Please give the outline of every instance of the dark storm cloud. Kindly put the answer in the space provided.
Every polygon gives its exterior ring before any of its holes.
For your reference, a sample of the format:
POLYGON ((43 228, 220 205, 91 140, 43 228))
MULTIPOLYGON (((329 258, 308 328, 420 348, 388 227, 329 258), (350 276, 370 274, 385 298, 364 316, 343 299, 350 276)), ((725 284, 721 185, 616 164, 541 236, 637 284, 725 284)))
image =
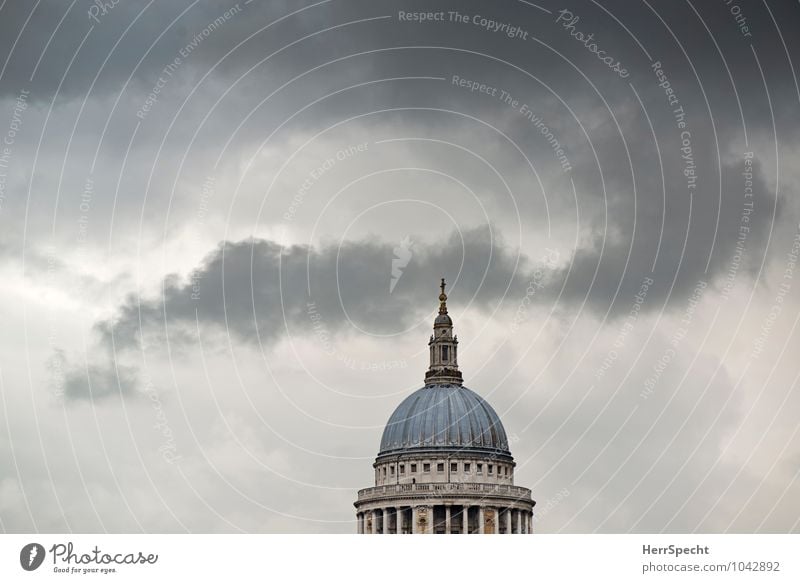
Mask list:
MULTIPOLYGON (((537 3, 550 13, 520 1, 418 2, 361 1, 330 2, 311 7, 312 3, 276 2, 120 2, 94 19, 88 15, 95 3, 85 0, 70 5, 52 0, 34 3, 5 2, 0 20, 0 54, 9 57, 0 84, 3 94, 15 95, 23 85, 32 87, 34 98, 49 99, 57 88, 65 98, 84 94, 94 81, 93 93, 117 93, 130 75, 135 81, 132 91, 148 93, 163 67, 189 45, 193 48, 181 64, 181 75, 195 79, 218 63, 214 75, 230 82, 274 52, 272 59, 250 72, 257 84, 271 88, 287 71, 294 75, 330 60, 367 51, 378 51, 346 61, 335 73, 341 75, 356 67, 365 80, 404 72, 445 74, 453 70, 459 56, 469 59, 468 71, 477 77, 499 71, 508 77, 519 75, 513 66, 532 73, 560 92, 577 88, 593 92, 575 68, 579 69, 613 101, 629 89, 554 20, 564 8, 579 18, 574 30, 593 35, 603 50, 625 62, 632 82, 639 87, 648 74, 649 57, 670 66, 672 78, 698 90, 698 77, 715 109, 723 107, 735 116, 738 109, 723 58, 727 61, 747 115, 764 120, 768 114, 749 98, 763 92, 761 76, 749 45, 755 47, 769 85, 776 95, 794 86, 786 52, 771 17, 781 25, 790 54, 796 54, 797 39, 790 33, 800 25, 797 13, 784 3, 766 8, 751 3, 742 7, 751 36, 744 36, 727 6, 719 4, 601 2, 537 3), (450 11, 520 27, 527 37, 517 38, 470 23, 450 22, 450 11), (446 21, 422 23, 400 21, 398 12, 445 11, 446 21), (224 22, 212 23, 230 9, 239 10, 224 22), (413 50, 400 49, 411 46, 434 48, 413 50), (212 24, 211 33, 202 34, 212 24)), ((311 75, 324 87, 324 69, 311 75)), ((775 105, 789 113, 780 98, 775 105)), ((436 99, 436 90, 422 98, 436 99)), ((358 98, 369 101, 370 93, 358 98)))
POLYGON ((489 228, 454 233, 442 244, 426 246, 423 242, 413 243, 411 255, 390 294, 392 263, 396 255, 395 246, 379 241, 346 242, 317 248, 306 246, 282 246, 272 241, 254 240, 222 243, 185 282, 170 278, 165 281, 161 299, 130 298, 114 319, 96 325, 106 339, 105 346, 130 347, 141 339, 163 334, 165 324, 172 340, 190 341, 197 335, 196 326, 209 324, 242 340, 268 345, 287 334, 308 333, 314 324, 311 313, 319 313, 328 329, 335 331, 355 325, 374 333, 398 331, 423 313, 429 313, 437 307, 439 278, 449 279, 451 296, 456 305, 464 307, 468 302, 482 308, 503 297, 516 278, 516 272, 528 262, 503 246, 489 228))
MULTIPOLYGON (((660 185, 641 186, 664 166, 670 191, 670 173, 682 171, 675 117, 649 61, 660 62, 686 113, 704 193, 719 191, 718 153, 744 152, 743 136, 795 141, 797 93, 786 50, 767 9, 754 5, 744 7, 751 37, 745 37, 725 4, 710 6, 578 2, 567 7, 578 19, 575 30, 591 34, 608 54, 620 55, 631 75, 621 80, 555 20, 562 5, 540 2, 551 14, 523 2, 369 2, 363 1, 331 2, 306 10, 293 3, 184 3, 121 2, 95 23, 87 17, 91 2, 80 2, 69 12, 59 3, 42 2, 35 7, 7 2, 0 23, 9 33, 0 35, 9 51, 18 31, 23 30, 0 83, 8 95, 16 95, 34 69, 48 38, 49 44, 32 81, 34 98, 50 97, 74 54, 75 58, 60 90, 66 100, 86 91, 109 56, 92 91, 97 96, 114 95, 131 74, 135 82, 127 88, 133 107, 116 111, 129 122, 165 67, 194 42, 139 132, 141 137, 166 124, 198 78, 214 67, 211 78, 222 82, 215 87, 205 84, 192 99, 215 98, 226 89, 232 89, 219 109, 225 117, 203 135, 205 144, 224 143, 231 128, 267 94, 307 70, 356 53, 368 53, 339 61, 296 80, 262 106, 263 116, 256 115, 241 131, 246 140, 259 140, 301 106, 356 83, 403 76, 443 77, 444 81, 405 83, 376 83, 328 97, 292 121, 286 132, 316 131, 334 121, 378 109, 411 108, 390 119, 408 132, 474 130, 477 124, 456 115, 420 113, 412 108, 450 108, 502 126, 539 167, 558 169, 538 130, 497 99, 452 85, 454 74, 510 92, 534 108, 568 151, 579 196, 620 198, 633 205, 631 165, 640 183, 636 203, 647 217, 661 212, 660 185), (478 15, 525 29, 527 39, 514 38, 465 22, 401 22, 397 11, 456 11, 469 16, 478 15), (201 34, 232 6, 242 10, 215 26, 207 36, 201 34), (771 111, 775 111, 778 136, 772 136, 771 111), (94 28, 77 54, 76 49, 93 22, 94 28), (603 192, 599 173, 614 186, 603 192), (331 27, 337 27, 292 44, 300 38, 331 27), (637 94, 642 99, 647 117, 640 112, 637 94), (255 66, 241 82, 238 76, 255 66)), ((580 216, 593 222, 608 220, 611 233, 627 227, 625 212, 604 213, 604 203, 589 203, 580 216)), ((113 124, 103 143, 117 160, 127 141, 131 123, 113 124)), ((799 22, 797 13, 778 5, 772 8, 775 19, 788 31, 799 22)), ((665 236, 661 241, 664 256, 681 252, 683 240, 665 236)), ((796 53, 796 38, 783 34, 790 54, 796 53)), ((569 186, 565 181, 561 195, 570 198, 569 186)), ((106 131, 101 123, 88 132, 106 131)), ((754 152, 758 159, 772 152, 754 152)), ((573 220, 572 210, 562 221, 573 220)), ((160 154, 169 161, 169 149, 160 154)), ((194 128, 195 118, 184 122, 194 128)))
MULTIPOLYGON (((306 10, 294 3, 121 2, 95 21, 88 17, 92 2, 79 2, 70 10, 59 2, 5 3, 1 20, 3 51, 10 56, 0 86, 11 97, 29 84, 34 98, 49 98, 70 66, 60 90, 66 100, 86 92, 99 74, 92 93, 114 95, 131 74, 135 82, 127 90, 136 106, 153 87, 165 66, 195 41, 194 49, 182 61, 168 89, 184 96, 195 81, 217 64, 211 76, 234 88, 227 119, 215 131, 232 127, 240 107, 243 112, 292 77, 328 61, 362 52, 374 51, 324 67, 296 81, 265 105, 271 114, 243 128, 249 138, 258 139, 301 105, 354 83, 401 76, 445 77, 445 82, 375 84, 331 97, 291 122, 291 131, 323 127, 326 123, 375 109, 398 107, 452 108, 493 122, 513 112, 497 100, 452 86, 453 74, 504 89, 535 107, 569 152, 580 194, 626 198, 633 205, 629 162, 622 139, 628 140, 639 181, 656 175, 660 163, 648 125, 651 120, 667 173, 683 169, 670 141, 678 139, 675 120, 649 59, 659 62, 685 108, 705 193, 719 190, 717 152, 743 151, 744 131, 770 139, 793 139, 797 121, 794 79, 781 37, 776 34, 772 15, 787 32, 799 26, 797 13, 780 4, 769 11, 755 4, 743 7, 751 36, 744 36, 726 4, 712 5, 577 2, 566 7, 577 17, 574 30, 591 34, 607 53, 621 56, 631 74, 624 80, 615 75, 555 20, 564 6, 550 2, 538 3, 551 14, 523 2, 331 2, 306 10), (513 39, 470 22, 401 22, 397 11, 455 11, 521 27, 529 37, 513 39), (635 124, 625 124, 625 116, 640 107, 631 85, 641 97, 650 120, 637 113, 635 124), (242 8, 203 37, 202 33, 232 6, 242 8), (600 189, 599 172, 618 182, 616 192, 600 189), (240 75, 274 52, 273 58, 252 70, 239 86, 231 86, 240 75), (773 138, 771 112, 775 112, 779 135, 773 138), (563 98, 578 116, 577 121, 557 99, 563 98), (301 37, 335 27, 280 50, 301 37), (288 17, 262 31, 282 15, 288 17), (650 155, 637 157, 639 147, 650 155)), ((535 157, 537 165, 554 165, 541 136, 517 116, 507 127, 509 135, 535 157)), ((401 118, 405 127, 446 131, 475 125, 457 116, 441 114, 433 117, 407 110, 401 118)), ((662 197, 640 187, 639 206, 646 217, 658 213, 662 197)), ((625 213, 614 212, 607 217, 612 231, 624 228, 625 213)), ((790 54, 796 53, 796 38, 783 34, 790 54)), ((662 239, 665 256, 671 253, 675 236, 662 239)), ((581 216, 597 221, 599 206, 581 216)), ((172 112, 163 96, 154 107, 172 112)), ((146 120, 160 126, 164 120, 153 115, 146 120)), ((128 141, 125 133, 105 139, 128 141)), ((131 117, 133 110, 116 114, 131 117)))
POLYGON ((317 313, 333 332, 355 328, 379 334, 399 331, 435 307, 436 285, 441 275, 449 279, 451 300, 462 309, 471 306, 486 310, 503 303, 513 311, 534 279, 545 284, 534 301, 572 312, 580 304, 599 314, 610 313, 612 317, 626 310, 645 277, 653 279, 644 309, 659 309, 670 301, 682 303, 699 280, 717 284, 725 290, 753 275, 763 261, 764 246, 775 210, 774 201, 760 175, 758 163, 747 167, 742 163, 725 167, 719 196, 696 196, 692 205, 667 201, 666 217, 642 203, 634 211, 623 198, 610 206, 622 231, 611 235, 599 224, 587 245, 564 252, 562 266, 545 265, 545 249, 539 257, 528 257, 505 245, 501 236, 489 227, 453 232, 441 243, 414 243, 394 287, 390 289, 392 263, 404 254, 393 245, 379 240, 348 241, 322 246, 283 246, 270 240, 223 241, 191 275, 188 282, 172 277, 164 281, 162 296, 158 299, 131 297, 113 319, 97 325, 109 347, 126 348, 154 333, 160 338, 166 330, 174 342, 189 341, 197 334, 196 326, 209 324, 244 341, 268 345, 286 335, 311 332, 317 313), (749 172, 753 196, 745 196, 744 171, 749 172), (536 268, 545 268, 541 281, 533 274, 536 268))
MULTIPOLYGON (((687 190, 687 177, 679 171, 666 172, 664 188, 659 173, 640 172, 644 165, 639 165, 634 193, 633 182, 611 177, 608 184, 607 208, 590 219, 590 236, 575 251, 571 262, 560 275, 567 278, 560 299, 570 304, 586 302, 589 307, 601 312, 610 311, 612 315, 628 303, 646 277, 655 279, 648 298, 652 308, 660 307, 665 300, 681 302, 698 281, 717 282, 727 278, 726 287, 747 282, 763 263, 769 263, 766 244, 785 200, 766 184, 762 167, 752 153, 742 153, 736 161, 724 162, 718 170, 713 163, 698 166, 698 174, 706 174, 696 190, 687 190), (616 294, 616 305, 611 304, 616 294)), ((635 144, 640 157, 647 144, 635 144)))
MULTIPOLYGON (((646 309, 657 309, 666 298, 682 300, 699 279, 719 281, 732 272, 736 281, 760 266, 773 217, 781 218, 781 197, 769 192, 770 175, 760 160, 771 152, 754 152, 753 201, 743 199, 744 136, 781 141, 796 125, 794 83, 785 49, 767 10, 755 5, 745 7, 752 37, 745 37, 724 3, 712 6, 577 2, 566 7, 577 18, 574 29, 592 34, 605 51, 622 59, 631 75, 621 80, 555 20, 563 5, 541 3, 551 14, 521 2, 391 2, 331 2, 296 14, 263 31, 270 22, 303 7, 292 3, 250 3, 197 42, 198 35, 236 3, 120 2, 95 22, 88 17, 91 2, 80 2, 71 10, 57 2, 4 4, 0 38, 6 53, 15 45, 0 83, 8 96, 28 86, 37 100, 50 98, 70 66, 59 91, 64 99, 78 98, 98 76, 93 94, 113 96, 131 74, 134 81, 127 89, 138 106, 163 69, 191 43, 198 42, 175 73, 181 92, 216 65, 212 77, 233 88, 232 97, 250 105, 294 76, 333 59, 374 51, 332 64, 298 80, 264 108, 273 118, 247 124, 243 132, 255 140, 301 105, 354 83, 401 76, 444 77, 424 84, 378 84, 332 97, 291 123, 291 132, 309 129, 367 111, 393 107, 454 109, 497 124, 541 167, 559 170, 540 132, 495 97, 470 92, 451 83, 454 74, 508 91, 536 108, 569 153, 577 196, 572 204, 571 183, 562 175, 555 189, 556 229, 580 219, 581 238, 576 248, 559 250, 571 261, 562 269, 548 274, 546 290, 536 298, 569 310, 583 304, 600 314, 622 311, 645 277, 654 277, 646 309), (521 27, 530 38, 512 38, 467 22, 401 22, 397 10, 453 10, 521 27), (698 180, 695 193, 687 192, 680 127, 649 60, 660 62, 685 111, 698 180), (239 86, 229 84, 273 52, 277 55, 255 68, 239 86), (300 37, 336 27, 280 50, 300 37), (775 111, 778 136, 772 136, 771 111, 775 111), (745 202, 754 204, 745 224, 745 202), (629 35, 610 14, 629 27, 629 35)), ((353 323, 376 332, 393 331, 427 309, 425 292, 442 273, 455 281, 459 296, 486 308, 507 295, 512 306, 525 294, 536 259, 524 258, 491 240, 486 229, 465 232, 465 249, 456 235, 444 246, 419 246, 396 290, 388 297, 385 273, 393 257, 393 245, 380 240, 345 242, 342 247, 284 247, 269 241, 224 242, 194 274, 194 282, 165 281, 161 300, 132 298, 115 319, 97 326, 122 346, 130 346, 138 334, 176 324, 169 332, 192 338, 195 320, 227 330, 248 341, 272 342, 293 329, 309 332, 308 302, 314 302, 333 330, 353 323)), ((408 110, 392 120, 409 133, 475 129, 473 123, 452 115, 431 116, 408 110)), ((785 31, 798 21, 797 13, 778 6, 771 9, 785 31)), ((246 108, 228 107, 222 130, 246 108)), ((783 34, 790 53, 796 53, 796 38, 783 34)), ((204 144, 223 143, 223 139, 207 133, 204 144)), ((161 124, 163 119, 154 114, 143 123, 161 124)), ((508 150, 497 149, 496 158, 507 157, 508 150)), ((154 107, 168 111, 166 98, 154 107)), ((491 140, 472 145, 478 151, 491 140)))
MULTIPOLYGON (((110 3, 96 3, 92 0, 81 0, 73 4, 52 0, 38 2, 4 2, 0 11, 0 54, 6 62, 0 85, 2 94, 16 94, 21 86, 31 89, 33 99, 49 101, 57 94, 63 101, 89 95, 117 94, 128 79, 133 79, 133 91, 147 91, 160 72, 196 35, 237 2, 200 2, 185 0, 166 2, 141 1, 110 3)), ((278 3, 270 3, 262 8, 263 16, 272 11, 282 12, 286 7, 278 3)), ((217 50, 227 52, 230 47, 217 45, 217 50)))

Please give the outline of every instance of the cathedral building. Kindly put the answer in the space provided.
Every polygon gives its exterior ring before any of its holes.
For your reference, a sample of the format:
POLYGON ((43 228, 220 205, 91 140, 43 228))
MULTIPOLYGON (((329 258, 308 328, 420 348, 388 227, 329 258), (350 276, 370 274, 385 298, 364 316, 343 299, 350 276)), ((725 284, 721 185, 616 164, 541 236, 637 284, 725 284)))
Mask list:
POLYGON ((375 464, 375 486, 359 490, 356 506, 358 532, 366 534, 458 534, 495 533, 504 534, 531 533, 533 502, 530 489, 514 485, 514 462, 504 428, 496 412, 485 400, 464 385, 458 365, 458 341, 446 306, 445 282, 442 278, 439 310, 429 343, 430 365, 425 377, 425 385, 406 398, 392 414, 384 430, 375 464))

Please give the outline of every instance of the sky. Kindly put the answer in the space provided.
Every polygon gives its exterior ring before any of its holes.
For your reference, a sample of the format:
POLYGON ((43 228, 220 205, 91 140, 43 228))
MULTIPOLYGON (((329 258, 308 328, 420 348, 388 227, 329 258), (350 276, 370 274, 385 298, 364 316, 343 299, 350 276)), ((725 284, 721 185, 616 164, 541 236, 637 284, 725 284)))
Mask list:
POLYGON ((799 7, 795 1, 522 1, 123 1, 112 3, 4 0, 0 6, 0 527, 5 532, 354 532, 356 491, 372 485, 374 460, 385 422, 404 397, 422 386, 441 276, 446 278, 465 384, 489 401, 503 420, 516 463, 515 483, 532 489, 536 532, 800 532, 800 457, 798 369, 800 301, 800 142, 799 7))

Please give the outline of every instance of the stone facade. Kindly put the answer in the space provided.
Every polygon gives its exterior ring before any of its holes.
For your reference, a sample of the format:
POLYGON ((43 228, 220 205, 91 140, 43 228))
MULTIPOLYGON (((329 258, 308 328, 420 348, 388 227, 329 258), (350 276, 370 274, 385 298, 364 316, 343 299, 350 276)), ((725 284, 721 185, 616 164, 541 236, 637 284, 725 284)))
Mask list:
POLYGON ((529 489, 511 485, 441 483, 380 486, 361 490, 356 501, 358 532, 362 534, 527 534, 532 532, 532 502, 529 489))
POLYGON ((483 456, 479 457, 469 452, 456 452, 434 457, 425 455, 402 455, 390 460, 383 460, 374 464, 376 486, 417 483, 475 483, 498 484, 513 484, 514 468, 514 461, 499 461, 495 458, 483 456))

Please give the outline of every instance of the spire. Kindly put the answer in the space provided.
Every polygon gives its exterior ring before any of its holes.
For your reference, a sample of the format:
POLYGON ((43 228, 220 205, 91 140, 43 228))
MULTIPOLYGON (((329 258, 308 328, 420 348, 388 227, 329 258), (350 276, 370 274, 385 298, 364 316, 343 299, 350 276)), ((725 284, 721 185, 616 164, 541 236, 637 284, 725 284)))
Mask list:
POLYGON ((457 337, 453 335, 453 324, 448 312, 446 302, 448 296, 445 292, 446 282, 442 277, 440 286, 441 292, 439 296, 439 311, 433 326, 434 333, 430 337, 429 345, 430 351, 430 365, 425 377, 426 385, 441 384, 462 384, 462 376, 457 363, 457 337))

